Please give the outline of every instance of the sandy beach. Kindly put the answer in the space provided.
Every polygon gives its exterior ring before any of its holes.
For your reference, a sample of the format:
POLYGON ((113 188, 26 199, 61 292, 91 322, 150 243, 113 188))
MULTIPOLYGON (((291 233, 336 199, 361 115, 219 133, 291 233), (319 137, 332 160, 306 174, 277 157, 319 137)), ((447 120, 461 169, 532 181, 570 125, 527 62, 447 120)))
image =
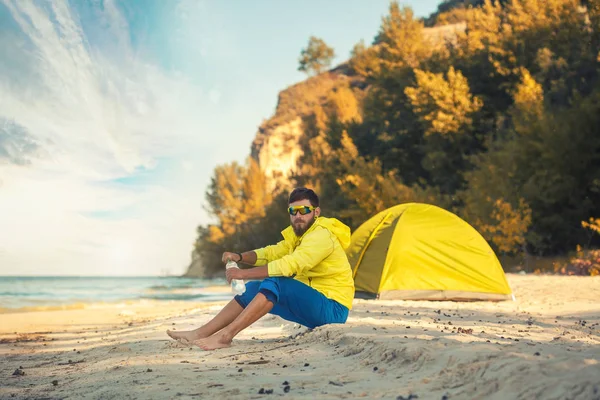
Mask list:
POLYGON ((521 275, 507 274, 516 298, 514 302, 484 303, 381 301, 356 300, 347 324, 324 326, 311 331, 273 316, 267 316, 239 335, 231 348, 208 352, 174 342, 164 333, 168 329, 185 330, 206 322, 226 303, 146 302, 99 306, 84 309, 0 314, 0 399, 35 399, 174 399, 197 398, 254 399, 274 396, 299 399, 362 398, 409 399, 600 399, 600 278, 521 275))

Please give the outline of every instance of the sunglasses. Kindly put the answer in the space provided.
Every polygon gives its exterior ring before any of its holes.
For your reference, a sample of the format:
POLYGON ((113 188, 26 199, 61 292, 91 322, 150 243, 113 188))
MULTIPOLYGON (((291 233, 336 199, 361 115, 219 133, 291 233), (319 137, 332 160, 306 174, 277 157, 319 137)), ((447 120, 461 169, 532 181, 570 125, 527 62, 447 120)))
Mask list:
POLYGON ((289 207, 288 210, 289 214, 293 216, 297 215, 298 211, 301 215, 305 215, 309 213, 315 209, 315 207, 311 206, 292 206, 294 207, 289 207))

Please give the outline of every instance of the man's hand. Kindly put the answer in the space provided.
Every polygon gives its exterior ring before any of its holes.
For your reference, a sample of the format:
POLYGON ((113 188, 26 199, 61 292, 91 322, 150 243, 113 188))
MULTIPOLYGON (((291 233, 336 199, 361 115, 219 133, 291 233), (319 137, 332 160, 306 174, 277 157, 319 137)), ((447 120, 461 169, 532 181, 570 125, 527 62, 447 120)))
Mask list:
POLYGON ((228 283, 231 283, 232 278, 233 279, 241 279, 239 280, 245 279, 245 271, 238 268, 230 268, 226 270, 226 278, 228 283))
POLYGON ((240 257, 237 253, 229 252, 224 252, 222 256, 222 261, 223 263, 227 263, 229 261, 239 262, 241 261, 240 257))

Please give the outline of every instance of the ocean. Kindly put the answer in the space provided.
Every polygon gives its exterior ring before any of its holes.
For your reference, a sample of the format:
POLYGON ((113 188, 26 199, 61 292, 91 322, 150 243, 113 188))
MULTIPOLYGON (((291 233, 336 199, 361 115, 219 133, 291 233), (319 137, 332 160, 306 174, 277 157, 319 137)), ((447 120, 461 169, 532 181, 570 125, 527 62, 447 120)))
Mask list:
POLYGON ((224 279, 213 280, 173 277, 34 277, 0 276, 0 313, 30 311, 83 308, 93 305, 145 300, 154 301, 184 301, 205 302, 233 299, 233 293, 220 291, 202 290, 212 286, 227 285, 224 279))

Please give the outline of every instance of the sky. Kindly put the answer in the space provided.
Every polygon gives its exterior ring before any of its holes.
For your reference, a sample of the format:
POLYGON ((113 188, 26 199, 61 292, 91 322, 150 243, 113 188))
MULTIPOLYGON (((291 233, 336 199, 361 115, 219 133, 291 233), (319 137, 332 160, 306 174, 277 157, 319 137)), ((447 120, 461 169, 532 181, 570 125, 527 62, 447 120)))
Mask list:
MULTIPOLYGON (((346 61, 353 46, 361 40, 370 45, 389 7, 389 0, 341 0, 290 2, 274 0, 245 1, 159 0, 54 0, 50 1, 0 0, 0 275, 148 276, 184 273, 189 264, 197 226, 212 221, 204 209, 204 195, 215 167, 232 161, 245 162, 259 125, 274 114, 279 91, 306 78, 298 69, 298 57, 312 35, 319 37, 335 49, 334 65, 346 61)), ((437 9, 438 0, 407 0, 399 3, 413 8, 417 16, 427 16, 437 9)))

